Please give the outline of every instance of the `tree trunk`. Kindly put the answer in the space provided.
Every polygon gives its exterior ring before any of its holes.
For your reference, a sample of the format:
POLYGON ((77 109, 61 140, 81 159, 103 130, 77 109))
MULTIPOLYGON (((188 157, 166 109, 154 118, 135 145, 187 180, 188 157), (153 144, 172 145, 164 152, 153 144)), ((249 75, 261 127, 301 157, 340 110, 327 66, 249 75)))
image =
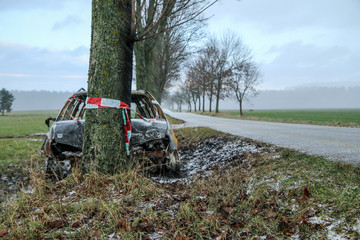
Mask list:
MULTIPOLYGON (((133 40, 131 36, 131 0, 97 1, 93 0, 92 5, 92 30, 88 85, 88 97, 106 98, 120 100, 130 105, 131 99, 132 66, 133 54, 133 40)), ((87 110, 83 144, 83 159, 81 169, 86 172, 92 169, 105 173, 113 173, 119 170, 124 171, 130 167, 130 158, 126 155, 124 130, 122 114, 120 109, 101 108, 103 109, 87 110)))
POLYGON ((243 116, 242 105, 242 100, 239 101, 240 109, 240 116, 243 116))
POLYGON ((151 70, 153 66, 154 56, 154 50, 153 46, 155 43, 154 44, 154 39, 148 39, 143 41, 135 43, 135 50, 136 72, 136 84, 137 90, 143 90, 151 92, 155 97, 159 97, 154 95, 153 86, 154 85, 153 81, 154 79, 152 75, 152 71, 151 70))
POLYGON ((219 77, 217 86, 216 91, 216 113, 219 113, 219 102, 222 86, 222 79, 220 78, 219 77))
POLYGON ((209 112, 212 112, 212 95, 209 99, 209 112))
POLYGON ((219 113, 219 103, 220 95, 220 91, 219 91, 216 96, 216 113, 219 113))
POLYGON ((198 100, 199 100, 198 109, 199 113, 201 110, 201 99, 200 94, 198 100))
MULTIPOLYGON (((152 75, 152 71, 151 70, 153 66, 155 47, 154 45, 156 41, 154 38, 151 38, 135 43, 134 47, 135 51, 136 71, 136 82, 137 90, 143 90, 151 92, 157 98, 152 91, 153 80, 152 75)), ((142 24, 141 21, 138 27, 138 31, 143 33, 144 27, 152 25, 154 20, 155 8, 155 0, 150 0, 149 3, 148 8, 146 12, 147 16, 146 23, 142 24)))
POLYGON ((205 112, 205 93, 203 93, 203 97, 202 101, 203 105, 202 106, 202 111, 205 112))

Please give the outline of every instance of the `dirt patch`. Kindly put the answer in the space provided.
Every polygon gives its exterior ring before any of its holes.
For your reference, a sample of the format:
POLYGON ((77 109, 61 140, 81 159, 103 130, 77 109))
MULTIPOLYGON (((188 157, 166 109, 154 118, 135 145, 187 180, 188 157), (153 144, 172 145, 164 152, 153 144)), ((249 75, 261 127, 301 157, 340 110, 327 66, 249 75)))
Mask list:
POLYGON ((257 157, 264 153, 275 152, 275 148, 264 144, 260 144, 251 140, 237 137, 227 136, 221 137, 212 137, 185 144, 184 143, 179 146, 179 152, 182 165, 182 178, 176 179, 172 178, 156 177, 152 178, 162 183, 169 183, 174 182, 185 183, 189 183, 200 177, 210 176, 213 171, 222 171, 231 170, 232 166, 242 166, 247 167, 247 159, 257 157))
POLYGON ((29 172, 24 170, 23 167, 12 164, 8 166, 8 171, 6 175, 2 175, 0 178, 0 203, 6 199, 7 198, 12 196, 13 195, 23 187, 27 188, 27 187, 29 183, 29 172))
MULTIPOLYGON (((193 181, 199 177, 204 177, 208 176, 214 171, 222 170, 220 171, 230 170, 232 166, 237 166, 241 165, 247 168, 246 163, 248 158, 258 156, 263 153, 274 151, 272 147, 260 144, 251 140, 237 137, 227 136, 220 137, 212 137, 204 139, 200 139, 187 144, 183 141, 179 146, 179 152, 182 165, 182 178, 175 178, 160 176, 154 176, 151 178, 160 183, 174 183, 187 184, 193 181)), ((7 169, 11 169, 7 175, 0 178, 0 202, 11 196, 15 196, 14 194, 23 187, 27 190, 29 181, 29 172, 23 170, 23 167, 14 165, 9 165, 7 169)))
POLYGON ((36 139, 37 138, 46 136, 46 133, 36 133, 34 134, 18 135, 4 136, 0 136, 0 139, 18 138, 27 138, 32 139, 32 138, 36 139))

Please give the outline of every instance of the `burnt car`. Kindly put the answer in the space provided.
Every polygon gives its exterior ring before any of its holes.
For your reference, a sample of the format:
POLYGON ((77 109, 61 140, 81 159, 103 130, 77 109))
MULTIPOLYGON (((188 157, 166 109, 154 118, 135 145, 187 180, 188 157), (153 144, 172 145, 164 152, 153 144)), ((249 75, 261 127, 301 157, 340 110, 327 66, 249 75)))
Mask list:
MULTIPOLYGON (((131 96, 131 125, 130 154, 133 160, 140 164, 140 169, 147 173, 169 173, 176 176, 180 176, 180 162, 177 147, 177 140, 173 131, 160 105, 150 93, 143 91, 132 91, 131 96)), ((49 178, 56 179, 62 179, 71 173, 71 169, 81 161, 82 153, 82 146, 86 114, 85 106, 87 93, 84 89, 81 89, 70 97, 56 118, 49 118, 44 121, 50 128, 48 133, 41 148, 41 152, 46 156, 46 173, 49 178), (50 127, 50 120, 55 122, 50 127)))

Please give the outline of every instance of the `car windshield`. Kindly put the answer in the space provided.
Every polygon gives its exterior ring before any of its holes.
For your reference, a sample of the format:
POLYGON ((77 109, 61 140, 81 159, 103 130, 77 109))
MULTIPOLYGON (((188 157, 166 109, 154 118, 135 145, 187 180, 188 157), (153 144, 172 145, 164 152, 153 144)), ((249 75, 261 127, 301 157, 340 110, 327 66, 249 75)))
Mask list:
MULTIPOLYGON (((150 100, 146 95, 134 93, 131 97, 131 118, 134 119, 146 118, 150 119, 155 118, 164 118, 158 112, 157 106, 154 106, 150 100)), ((57 117, 57 121, 71 120, 76 119, 85 119, 86 113, 84 106, 86 101, 86 95, 75 95, 69 98, 65 105, 57 117)))
POLYGON ((77 95, 79 96, 74 96, 70 97, 61 111, 58 117, 57 116, 57 121, 62 120, 71 120, 75 118, 81 118, 81 120, 84 116, 84 108, 85 104, 86 96, 82 95, 77 95))
POLYGON ((156 111, 153 106, 152 104, 146 96, 141 94, 133 94, 131 98, 132 102, 131 103, 131 108, 132 112, 131 117, 136 119, 137 118, 142 118, 138 115, 139 113, 142 117, 149 118, 156 118, 156 111))

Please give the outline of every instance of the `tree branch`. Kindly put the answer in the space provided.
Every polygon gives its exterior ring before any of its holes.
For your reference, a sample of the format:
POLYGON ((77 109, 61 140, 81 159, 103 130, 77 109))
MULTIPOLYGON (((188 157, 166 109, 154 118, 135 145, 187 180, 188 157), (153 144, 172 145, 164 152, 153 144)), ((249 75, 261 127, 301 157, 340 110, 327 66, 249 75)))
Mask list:
MULTIPOLYGON (((174 28, 189 22, 195 19, 201 14, 217 2, 220 0, 214 0, 214 1, 201 9, 200 10, 199 12, 194 14, 189 18, 183 21, 180 20, 178 21, 173 25, 163 29, 153 34, 146 36, 150 32, 156 27, 158 26, 158 25, 166 15, 164 14, 166 13, 165 10, 163 10, 158 20, 154 24, 138 37, 134 40, 137 41, 135 42, 145 40, 156 36, 166 31, 168 31, 174 29, 174 28)), ((168 3, 171 2, 170 0, 168 3)))

